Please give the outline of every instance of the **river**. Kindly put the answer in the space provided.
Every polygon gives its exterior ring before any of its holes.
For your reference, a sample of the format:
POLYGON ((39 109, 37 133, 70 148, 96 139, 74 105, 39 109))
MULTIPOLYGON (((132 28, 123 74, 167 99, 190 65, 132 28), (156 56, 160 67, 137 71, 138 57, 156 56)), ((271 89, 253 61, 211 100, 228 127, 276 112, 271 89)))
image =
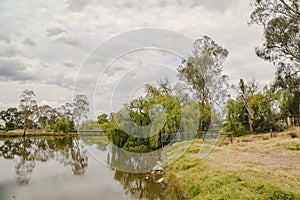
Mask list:
MULTIPOLYGON (((164 199, 164 190, 161 184, 156 182, 157 179, 151 178, 150 173, 133 173, 121 171, 116 169, 115 164, 120 161, 121 156, 116 154, 119 153, 103 138, 99 138, 53 137, 45 137, 41 138, 26 138, 4 139, 0 139, 0 200, 81 200, 85 199, 90 200, 100 200, 153 199, 164 199)), ((131 162, 126 161, 127 168, 131 166, 131 162)))

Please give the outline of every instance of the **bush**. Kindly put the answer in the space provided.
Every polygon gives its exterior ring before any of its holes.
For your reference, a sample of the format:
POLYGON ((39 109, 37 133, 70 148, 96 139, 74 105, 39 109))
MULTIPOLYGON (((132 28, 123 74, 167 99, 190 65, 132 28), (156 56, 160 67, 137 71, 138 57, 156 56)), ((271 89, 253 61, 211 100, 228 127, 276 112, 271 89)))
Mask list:
POLYGON ((3 131, 5 130, 5 126, 1 125, 0 126, 0 130, 3 131))
POLYGON ((6 131, 10 131, 15 129, 15 124, 11 122, 7 122, 5 125, 5 129, 6 131))
POLYGON ((66 133, 70 130, 68 120, 60 120, 57 122, 56 123, 54 127, 54 131, 57 132, 61 132, 66 133))
POLYGON ((51 129, 50 125, 46 125, 44 129, 45 129, 46 132, 50 132, 51 130, 51 129))

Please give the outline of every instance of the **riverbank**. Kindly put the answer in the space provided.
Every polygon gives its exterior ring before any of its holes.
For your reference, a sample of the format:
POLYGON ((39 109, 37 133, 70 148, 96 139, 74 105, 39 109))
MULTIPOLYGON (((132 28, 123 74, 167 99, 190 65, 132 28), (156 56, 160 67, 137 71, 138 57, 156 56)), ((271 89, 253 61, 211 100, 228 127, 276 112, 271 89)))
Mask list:
MULTIPOLYGON (((26 137, 33 137, 50 136, 76 136, 78 135, 77 132, 62 133, 58 132, 39 131, 38 131, 27 131, 26 133, 26 137)), ((12 138, 23 137, 23 131, 0 131, 0 138, 12 138)))
MULTIPOLYGON (((270 199, 300 199, 300 128, 279 133, 274 133, 272 139, 270 134, 251 135, 238 138, 234 138, 232 145, 229 139, 220 139, 210 154, 203 159, 199 159, 199 151, 203 146, 201 140, 195 140, 189 148, 179 159, 167 166, 167 171, 166 180, 169 185, 166 193, 171 194, 169 199, 270 199)), ((180 143, 177 143, 168 149, 167 154, 177 154, 176 149, 180 149, 180 143)))

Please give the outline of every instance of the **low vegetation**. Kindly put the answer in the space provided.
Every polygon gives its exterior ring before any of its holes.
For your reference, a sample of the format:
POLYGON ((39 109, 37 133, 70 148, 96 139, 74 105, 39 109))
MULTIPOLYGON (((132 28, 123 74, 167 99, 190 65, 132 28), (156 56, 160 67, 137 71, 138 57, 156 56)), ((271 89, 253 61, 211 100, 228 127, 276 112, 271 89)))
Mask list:
MULTIPOLYGON (((276 137, 271 137, 267 134, 244 136, 240 138, 235 138, 231 145, 228 138, 220 139, 218 144, 209 155, 202 159, 199 159, 199 151, 202 147, 202 140, 195 140, 184 154, 176 161, 168 165, 166 179, 169 185, 167 190, 173 191, 173 195, 170 199, 243 199, 300 199, 300 165, 300 153, 299 149, 300 143, 300 138, 290 138, 290 131, 278 133, 274 133, 276 137)), ((169 157, 181 153, 175 150, 181 145, 185 145, 178 143, 175 147, 171 147, 165 152, 169 157)), ((293 132, 299 132, 300 128, 298 128, 293 132)))

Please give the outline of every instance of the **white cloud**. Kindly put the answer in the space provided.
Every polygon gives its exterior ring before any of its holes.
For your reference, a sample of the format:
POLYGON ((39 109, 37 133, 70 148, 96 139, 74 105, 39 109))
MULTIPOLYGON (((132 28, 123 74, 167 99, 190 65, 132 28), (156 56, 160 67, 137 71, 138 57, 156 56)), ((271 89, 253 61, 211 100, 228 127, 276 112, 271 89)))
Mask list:
POLYGON ((49 37, 50 37, 58 35, 63 33, 67 33, 68 32, 60 28, 56 27, 52 27, 50 28, 49 28, 46 30, 48 38, 49 37))
POLYGON ((31 46, 36 46, 35 42, 33 41, 29 38, 25 38, 23 42, 23 44, 25 44, 31 46))

